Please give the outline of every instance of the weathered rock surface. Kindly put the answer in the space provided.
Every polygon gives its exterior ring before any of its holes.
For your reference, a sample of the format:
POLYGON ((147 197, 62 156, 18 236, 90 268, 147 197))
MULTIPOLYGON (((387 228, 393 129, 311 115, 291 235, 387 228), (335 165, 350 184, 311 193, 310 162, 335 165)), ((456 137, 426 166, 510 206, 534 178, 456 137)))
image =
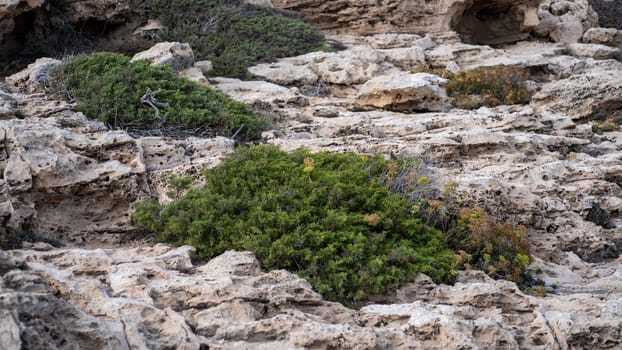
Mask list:
POLYGON ((281 8, 298 12, 321 28, 335 34, 352 34, 365 35, 383 33, 415 33, 419 34, 444 32, 452 30, 460 31, 465 41, 490 44, 516 41, 526 38, 525 33, 538 24, 537 11, 539 0, 503 1, 505 0, 489 1, 436 0, 393 0, 378 2, 344 0, 327 2, 316 0, 271 0, 271 5, 281 8), (504 12, 504 16, 495 16, 499 12, 504 12))
POLYGON ((598 27, 598 15, 591 7, 588 0, 545 0, 540 3, 538 14, 540 21, 534 32, 539 36, 548 37, 556 42, 569 43, 574 43, 579 42, 585 32, 589 29, 594 27, 598 27))
POLYGON ((2 307, 0 331, 4 349, 44 349, 65 344, 87 348, 110 349, 199 349, 207 347, 211 349, 269 348, 412 349, 517 348, 548 349, 586 348, 597 349, 614 348, 621 345, 622 319, 622 302, 619 291, 599 299, 586 295, 569 297, 559 296, 538 298, 522 294, 512 283, 491 280, 482 273, 461 273, 455 286, 437 285, 421 274, 413 284, 400 289, 394 298, 399 304, 366 306, 357 312, 323 300, 305 280, 283 270, 263 272, 258 261, 250 253, 229 251, 203 265, 192 264, 193 249, 189 247, 172 248, 164 245, 152 247, 86 250, 16 251, 0 254, 0 266, 6 266, 0 278, 0 303, 2 307))
MULTIPOLYGON (((131 202, 151 196, 166 203, 166 180, 171 173, 198 174, 201 168, 216 165, 235 143, 226 138, 174 140, 158 136, 135 138, 122 131, 110 131, 43 93, 42 78, 57 61, 41 60, 0 87, 0 245, 31 250, 0 251, 0 349, 46 349, 52 346, 106 349, 282 349, 325 348, 352 349, 622 349, 622 162, 622 132, 614 126, 598 132, 598 123, 622 121, 622 64, 613 58, 619 58, 619 31, 592 27, 597 21, 586 1, 387 1, 375 3, 361 1, 261 0, 260 4, 297 10, 334 33, 383 33, 364 37, 354 35, 330 37, 346 46, 344 51, 312 53, 250 68, 251 72, 269 82, 204 77, 201 67, 182 62, 182 75, 212 86, 274 118, 275 130, 264 133, 265 141, 289 151, 303 146, 313 151, 379 153, 389 157, 420 157, 441 199, 444 185, 455 182, 467 205, 483 207, 500 220, 527 226, 536 261, 532 266, 535 276, 545 281, 546 298, 527 295, 508 282, 493 281, 481 273, 460 272, 455 286, 435 285, 425 275, 379 300, 388 304, 368 305, 357 311, 324 301, 305 281, 285 271, 264 272, 250 253, 227 252, 204 265, 194 263, 191 247, 152 246, 99 249, 119 243, 132 228, 129 219, 131 202), (524 67, 534 73, 530 86, 536 92, 530 104, 470 110, 444 109, 441 81, 434 77, 428 101, 407 92, 416 76, 409 70, 424 67, 452 71, 500 64, 524 67), (525 42, 499 47, 475 45, 512 42, 526 37, 533 27, 535 35, 551 38, 559 43, 525 42), (55 243, 82 247, 58 249, 55 243)), ((61 1, 76 21, 121 23, 129 9, 112 1, 61 1)), ((0 30, 5 19, 37 11, 37 1, 0 3, 0 30)))
POLYGON ((99 45, 100 40, 107 45, 116 42, 116 46, 133 31, 141 23, 134 23, 135 9, 130 8, 130 1, 110 0, 61 0, 55 1, 33 0, 1 0, 0 6, 0 72, 4 73, 13 71, 17 68, 33 61, 38 56, 59 57, 69 53, 80 52, 99 45))
MULTIPOLYGON (((72 111, 69 104, 54 100, 43 94, 6 93, 0 89, 0 106, 7 117, 0 119, 0 216, 3 223, 2 229, 10 228, 30 240, 43 239, 60 243, 85 244, 108 244, 118 240, 120 234, 133 229, 130 217, 130 205, 135 201, 153 196, 165 199, 166 179, 171 172, 185 172, 198 174, 198 168, 218 163, 221 156, 233 148, 233 141, 225 138, 172 140, 161 137, 135 138, 122 131, 110 131, 102 123, 89 120, 83 115, 72 111)), ((38 82, 40 70, 30 68, 7 79, 13 87, 31 91, 43 90, 38 82)), ((57 64, 53 61, 39 60, 35 67, 47 67, 46 63, 57 64)))
POLYGON ((414 74, 403 74, 385 75, 374 78, 361 86, 359 94, 356 99, 356 105, 364 107, 374 107, 386 110, 402 112, 442 111, 446 106, 446 95, 443 86, 446 82, 446 80, 435 75, 424 73, 418 73, 414 74))
POLYGON ((194 55, 192 49, 189 44, 176 42, 162 42, 155 45, 146 51, 140 52, 134 55, 131 60, 133 62, 140 60, 147 60, 154 66, 167 65, 172 67, 174 71, 179 71, 190 68, 194 65, 194 55))
POLYGON ((15 26, 15 18, 25 12, 31 11, 42 6, 46 0, 4 0, 0 2, 0 41, 2 41, 3 35, 14 30, 15 26))
POLYGON ((380 74, 399 71, 392 64, 385 62, 387 57, 377 50, 370 50, 364 47, 356 47, 352 49, 334 53, 322 52, 315 52, 300 56, 282 59, 275 63, 262 64, 249 68, 249 72, 256 76, 281 85, 314 84, 318 82, 341 85, 361 84, 380 74))

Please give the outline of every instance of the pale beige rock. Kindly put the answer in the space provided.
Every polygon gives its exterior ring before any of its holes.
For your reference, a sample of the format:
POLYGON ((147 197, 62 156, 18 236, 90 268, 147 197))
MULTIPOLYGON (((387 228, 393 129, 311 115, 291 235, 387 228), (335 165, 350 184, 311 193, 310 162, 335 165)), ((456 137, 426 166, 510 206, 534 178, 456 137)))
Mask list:
POLYGON ((213 70, 213 65, 211 61, 207 60, 203 60, 195 62, 195 67, 199 69, 204 73, 206 73, 212 70, 213 70))
POLYGON ((43 92, 46 90, 44 85, 50 71, 61 64, 62 62, 58 60, 50 58, 40 58, 23 70, 8 77, 5 80, 7 87, 15 91, 28 92, 28 93, 43 92))
POLYGON ((583 36, 582 41, 586 43, 591 43, 607 45, 617 47, 622 47, 622 31, 614 28, 590 28, 585 32, 583 36))
POLYGON ((149 19, 147 23, 147 24, 136 29, 133 33, 135 35, 147 35, 151 33, 156 32, 165 28, 159 21, 153 19, 149 19))
POLYGON ((560 21, 550 33, 550 36, 554 41, 564 43, 575 43, 579 42, 583 35, 584 29, 582 24, 580 20, 573 16, 568 16, 562 21, 560 21))
POLYGON ((356 105, 364 107, 373 107, 393 111, 401 112, 424 111, 441 111, 445 108, 446 98, 445 92, 443 87, 447 80, 431 74, 423 73, 418 73, 414 74, 400 74, 379 76, 369 81, 362 86, 356 100, 356 105))
POLYGON ((458 30, 468 42, 487 43, 497 43, 521 40, 537 20, 533 14, 540 1, 535 0, 515 1, 496 1, 492 2, 484 1, 441 0, 423 1, 398 0, 379 3, 372 3, 364 1, 342 0, 335 2, 324 2, 316 0, 272 0, 271 3, 277 7, 298 12, 322 29, 334 34, 356 34, 363 35, 385 33, 415 33, 420 34, 458 30), (504 10, 504 16, 500 17, 482 15, 479 13, 492 13, 504 10))
POLYGON ((203 73, 203 71, 197 67, 190 67, 179 72, 179 76, 199 84, 204 84, 202 85, 208 84, 208 80, 207 79, 203 73))
POLYGON ((425 65, 425 56, 424 51, 421 47, 417 46, 413 46, 411 47, 397 48, 380 50, 381 53, 386 56, 386 60, 399 67, 405 70, 407 70, 420 67, 425 65))
POLYGON ((0 310, 0 348, 8 350, 22 350, 22 343, 20 337, 20 331, 19 327, 16 322, 9 310, 0 310))
POLYGON ((308 105, 308 99, 304 96, 292 89, 271 83, 260 81, 242 81, 238 79, 226 78, 215 78, 211 80, 214 82, 213 87, 228 95, 237 101, 252 105, 254 104, 265 103, 273 104, 282 107, 286 105, 303 106, 308 105))
POLYGON ((599 44, 574 43, 568 45, 568 50, 571 55, 582 58, 591 58, 599 60, 610 59, 615 59, 622 56, 622 51, 620 48, 607 46, 599 44))
POLYGON ((593 116, 605 117, 616 114, 622 104, 622 81, 616 77, 622 68, 622 63, 611 60, 584 64, 583 68, 577 67, 578 71, 573 76, 546 84, 542 88, 534 97, 535 104, 549 110, 567 113, 574 118, 583 118, 593 116))
POLYGON ((275 63, 269 64, 262 64, 249 68, 250 72, 256 76, 261 77, 271 82, 284 85, 303 84, 312 84, 320 81, 324 83, 343 85, 361 84, 380 74, 397 71, 393 65, 385 62, 386 56, 377 50, 361 46, 356 46, 351 49, 335 53, 315 52, 291 58, 282 59, 275 63))
POLYGON ((170 42, 163 42, 155 45, 146 51, 140 52, 134 55, 131 60, 133 62, 140 60, 149 60, 153 66, 162 65, 170 65, 175 71, 179 71, 190 68, 194 65, 194 55, 190 45, 186 43, 170 42))
MULTIPOLYGON (((82 114, 69 111, 67 105, 50 106, 51 101, 41 95, 11 94, 17 104, 9 106, 26 118, 0 121, 0 167, 3 172, 3 178, 0 182, 0 212, 7 225, 16 230, 31 229, 40 237, 67 243, 108 244, 117 240, 120 234, 133 230, 130 215, 132 202, 152 196, 162 198, 167 191, 166 180, 170 172, 199 174, 201 168, 219 163, 223 155, 232 149, 234 141, 222 138, 169 141, 163 138, 157 138, 153 141, 133 138, 123 131, 109 131, 102 123, 89 120, 82 114), (173 146, 167 148, 167 142, 171 142, 173 146)), ((10 95, 2 92, 1 97, 10 95)))
POLYGON ((570 43, 575 43, 580 40, 584 32, 593 27, 598 27, 598 15, 591 7, 588 0, 544 0, 540 2, 538 15, 542 23, 536 29, 536 33, 541 36, 546 36, 550 34, 550 38, 557 42, 570 43))
MULTIPOLYGON (((456 285, 436 285, 425 275, 418 275, 414 282, 398 290, 396 304, 373 304, 356 311, 322 300, 307 282, 283 270, 264 272, 252 253, 228 251, 203 265, 192 266, 193 248, 187 247, 173 248, 163 245, 150 247, 88 250, 20 251, 9 252, 21 266, 0 277, 0 303, 6 311, 1 317, 28 317, 26 322, 3 322, 0 330, 11 335, 29 329, 28 336, 21 336, 22 345, 34 349, 42 348, 35 342, 40 339, 48 347, 63 341, 71 341, 85 348, 118 349, 134 348, 163 349, 173 346, 178 349, 221 348, 295 349, 312 347, 354 349, 431 349, 496 348, 565 349, 569 347, 603 349, 620 345, 619 331, 622 300, 618 291, 604 299, 587 294, 538 298, 523 294, 510 282, 490 280, 483 272, 459 272, 456 285), (57 314, 49 313, 54 306, 57 314)), ((18 347, 19 337, 8 345, 18 347)), ((13 338, 3 337, 5 343, 13 338)), ((5 259, 0 255, 0 266, 5 259)))
POLYGON ((421 36, 413 34, 386 33, 388 34, 378 34, 365 37, 365 39, 370 45, 372 47, 376 49, 386 49, 403 48, 410 47, 414 44, 421 39, 421 36))

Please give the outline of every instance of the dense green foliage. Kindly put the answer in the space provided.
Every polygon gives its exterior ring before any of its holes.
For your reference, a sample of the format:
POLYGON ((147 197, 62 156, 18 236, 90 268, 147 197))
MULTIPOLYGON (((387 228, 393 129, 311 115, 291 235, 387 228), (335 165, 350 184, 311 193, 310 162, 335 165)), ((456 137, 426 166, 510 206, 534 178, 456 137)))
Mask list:
POLYGON ((411 279, 419 272, 426 273, 437 281, 444 281, 452 272, 454 255, 447 247, 442 233, 434 228, 427 227, 413 214, 411 205, 398 194, 390 191, 385 183, 403 163, 388 162, 381 157, 370 157, 348 154, 310 153, 301 149, 289 155, 271 146, 257 146, 249 148, 238 148, 234 154, 220 166, 204 172, 206 183, 202 189, 192 190, 170 205, 162 206, 152 201, 139 205, 133 218, 137 226, 158 233, 161 239, 177 244, 189 244, 195 246, 202 258, 209 259, 229 249, 253 251, 267 269, 282 268, 296 273, 305 278, 327 299, 348 302, 360 300, 369 294, 381 294, 411 279))
POLYGON ((133 0, 134 6, 141 6, 150 9, 151 17, 159 20, 167 28, 159 33, 152 41, 177 41, 190 43, 197 59, 210 59, 214 65, 214 74, 223 75, 247 76, 246 68, 259 62, 274 60, 278 58, 298 55, 323 48, 324 38, 322 33, 302 20, 285 16, 272 10, 244 4, 237 0, 133 0))
POLYGON ((64 90, 79 103, 75 108, 89 117, 98 119, 116 128, 173 130, 177 132, 185 130, 194 135, 212 136, 216 135, 231 136, 242 124, 246 125, 238 139, 250 140, 259 138, 262 130, 266 127, 266 122, 251 113, 246 105, 235 101, 221 93, 177 76, 169 66, 151 67, 147 61, 130 62, 127 57, 120 54, 104 52, 73 57, 51 75, 57 90, 64 90), (149 90, 154 91, 156 100, 169 106, 159 106, 159 116, 155 109, 141 102, 141 97, 149 90))
POLYGON ((447 95, 454 98, 454 102, 457 107, 469 109, 478 108, 484 106, 492 106, 518 104, 526 104, 531 100, 532 92, 527 89, 525 82, 529 78, 530 74, 527 69, 502 65, 487 67, 480 67, 475 69, 463 71, 448 76, 449 81, 446 87, 447 95))

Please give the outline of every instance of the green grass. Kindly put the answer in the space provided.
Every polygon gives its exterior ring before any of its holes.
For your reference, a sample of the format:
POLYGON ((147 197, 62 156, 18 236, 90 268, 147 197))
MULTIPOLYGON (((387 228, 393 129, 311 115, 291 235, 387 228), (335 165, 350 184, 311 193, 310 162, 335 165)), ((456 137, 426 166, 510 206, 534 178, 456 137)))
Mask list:
POLYGON ((90 118, 97 119, 115 128, 138 130, 160 129, 187 135, 215 136, 220 135, 230 137, 244 123, 245 128, 237 139, 244 140, 254 140, 260 138, 262 131, 268 126, 265 121, 252 113, 246 105, 235 101, 221 93, 177 76, 169 66, 151 67, 147 61, 130 62, 129 58, 120 54, 103 52, 73 57, 52 74, 52 80, 58 89, 66 89, 67 93, 77 101, 76 109, 90 118), (159 107, 160 115, 152 108, 141 102, 141 98, 148 89, 156 92, 155 97, 160 102, 168 104, 168 107, 159 107))

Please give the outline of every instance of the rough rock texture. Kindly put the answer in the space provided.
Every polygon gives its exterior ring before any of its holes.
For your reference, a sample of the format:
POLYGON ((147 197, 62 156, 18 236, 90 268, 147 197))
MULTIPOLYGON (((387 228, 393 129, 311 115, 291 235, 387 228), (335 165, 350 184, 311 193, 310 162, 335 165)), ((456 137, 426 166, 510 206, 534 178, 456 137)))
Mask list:
POLYGON ((283 85, 306 84, 314 84, 319 82, 342 85, 361 84, 380 74, 392 71, 397 71, 393 65, 386 62, 387 56, 376 50, 368 50, 364 47, 357 47, 343 51, 334 53, 322 52, 315 52, 293 58, 282 59, 275 63, 260 64, 254 67, 249 68, 249 73, 275 83, 283 85))
POLYGON ((0 40, 1 42, 4 34, 9 33, 15 29, 15 18, 25 12, 31 11, 42 6, 46 0, 4 0, 0 2, 0 40))
MULTIPOLYGON (((466 205, 483 207, 500 221, 526 225, 536 262, 530 267, 545 283, 546 298, 526 295, 509 282, 491 280, 480 272, 459 272, 455 286, 435 285, 425 275, 357 311, 324 301, 305 281, 285 271, 264 272, 250 253, 228 252, 205 264, 193 262, 193 249, 132 242, 143 247, 101 248, 120 243, 131 228, 128 209, 134 200, 150 196, 166 203, 166 179, 171 173, 198 174, 201 167, 215 166, 234 144, 225 138, 172 140, 158 136, 135 138, 122 131, 111 131, 71 110, 71 106, 48 97, 40 79, 55 61, 42 60, 0 85, 0 245, 11 249, 24 245, 25 250, 0 251, 0 349, 90 348, 95 349, 574 349, 622 349, 622 133, 615 123, 622 122, 622 62, 608 58, 619 57, 616 31, 589 28, 595 21, 584 1, 543 1, 540 10, 541 25, 535 28, 535 34, 556 38, 560 43, 521 42, 497 48, 473 44, 515 41, 537 24, 533 12, 537 1, 511 3, 504 1, 351 1, 273 0, 285 8, 296 9, 335 32, 371 33, 392 27, 397 31, 413 31, 420 25, 431 31, 457 30, 423 36, 403 33, 330 37, 346 46, 344 51, 314 53, 254 67, 250 71, 269 82, 204 77, 197 66, 181 72, 253 106, 259 112, 274 118, 274 130, 264 133, 265 141, 289 151, 303 146, 313 151, 379 153, 389 157, 419 157, 440 199, 445 185, 454 182, 466 205), (428 68, 451 71, 502 64, 525 67, 533 73, 529 86, 536 92, 529 105, 416 113, 423 99, 411 97, 403 113, 381 109, 392 104, 359 104, 371 92, 365 90, 380 80, 385 86, 413 78, 411 69, 428 68), (57 248, 58 243, 75 247, 57 248)), ((79 21, 119 20, 126 9, 121 5, 117 14, 104 15, 96 9, 80 9, 79 21)), ((396 89, 375 89, 395 105, 396 89)), ((87 1, 59 2, 74 10, 87 1)))
POLYGON ((446 96, 443 86, 446 82, 446 80, 437 76, 426 73, 418 73, 414 74, 403 74, 385 75, 374 78, 361 86, 359 94, 356 99, 355 104, 364 107, 374 107, 386 110, 401 112, 442 111, 446 106, 446 96))
POLYGON ((176 42, 163 42, 155 45, 146 51, 140 52, 134 55, 131 60, 133 62, 140 60, 148 60, 153 66, 168 65, 172 67, 174 71, 179 71, 190 68, 194 65, 194 55, 192 49, 189 44, 176 42))
POLYGON ((593 43, 607 45, 622 48, 622 31, 614 28, 590 28, 585 32, 583 36, 582 41, 588 43, 593 43))
POLYGON ((529 0, 511 1, 499 0, 491 1, 481 0, 387 0, 378 2, 349 0, 330 1, 308 0, 271 0, 272 5, 281 8, 298 12, 321 28, 335 34, 352 34, 365 35, 383 33, 415 33, 419 34, 445 32, 451 30, 458 30, 465 40, 474 43, 490 44, 516 41, 526 38, 525 34, 538 23, 536 9, 541 0, 529 0), (504 16, 497 16, 501 12, 504 16))
MULTIPOLYGON (((233 141, 221 138, 207 140, 194 138, 176 141, 160 137, 135 139, 123 131, 110 131, 102 123, 88 120, 83 114, 73 112, 70 105, 54 100, 43 94, 5 93, 0 86, 0 112, 6 116, 0 119, 0 216, 3 221, 3 229, 8 227, 30 240, 45 239, 62 243, 85 244, 110 243, 115 234, 131 230, 130 205, 137 200, 153 196, 164 198, 168 173, 181 171, 198 174, 197 168, 218 163, 222 155, 232 149, 233 141)), ((8 79, 14 89, 19 86, 25 90, 43 90, 37 82, 36 70, 29 69, 8 79)))
POLYGON ((1 0, 0 5, 0 69, 0 74, 13 71, 38 57, 56 57, 97 47, 104 49, 114 46, 118 47, 132 32, 141 23, 134 23, 135 15, 129 1, 121 0, 62 0, 54 1, 32 0, 1 0))
POLYGON ((67 344, 84 348, 111 349, 245 349, 306 349, 310 348, 369 349, 481 349, 502 348, 558 349, 577 348, 603 349, 621 347, 622 301, 619 292, 596 300, 587 295, 568 297, 561 296, 538 298, 522 294, 512 283, 491 280, 482 273, 461 273, 455 286, 435 285, 425 276, 419 276, 413 284, 400 289, 394 297, 396 304, 364 306, 359 312, 323 300, 305 281, 282 269, 264 273, 251 253, 229 251, 203 265, 192 264, 193 249, 189 247, 174 248, 157 244, 153 247, 85 250, 13 251, 8 254, 0 252, 0 265, 13 268, 0 270, 1 340, 4 349, 46 349, 67 344))
POLYGON ((538 15, 540 22, 534 31, 538 35, 544 37, 548 37, 554 41, 565 43, 577 43, 582 37, 584 32, 593 27, 598 27, 598 15, 591 7, 588 0, 545 0, 541 2, 538 11, 538 15))

